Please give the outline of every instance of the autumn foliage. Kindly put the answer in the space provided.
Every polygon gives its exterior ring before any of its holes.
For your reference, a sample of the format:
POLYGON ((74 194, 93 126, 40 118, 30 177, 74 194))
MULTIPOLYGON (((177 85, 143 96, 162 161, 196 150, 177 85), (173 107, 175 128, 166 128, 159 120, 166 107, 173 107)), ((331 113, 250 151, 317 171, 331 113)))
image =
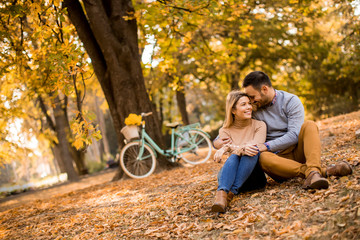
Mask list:
POLYGON ((301 189, 302 179, 296 178, 280 184, 269 179, 268 184, 263 191, 245 193, 235 197, 228 212, 220 216, 209 211, 217 188, 216 175, 221 166, 211 161, 197 166, 180 168, 155 174, 145 179, 136 180, 132 179, 102 184, 56 196, 47 200, 35 201, 0 213, 0 238, 5 239, 180 239, 188 238, 193 239, 360 239, 360 183, 359 158, 360 139, 355 137, 355 131, 360 128, 360 111, 328 119, 318 122, 323 145, 322 158, 324 166, 343 160, 348 161, 353 167, 354 172, 350 176, 338 178, 331 176, 329 189, 306 191, 301 189))

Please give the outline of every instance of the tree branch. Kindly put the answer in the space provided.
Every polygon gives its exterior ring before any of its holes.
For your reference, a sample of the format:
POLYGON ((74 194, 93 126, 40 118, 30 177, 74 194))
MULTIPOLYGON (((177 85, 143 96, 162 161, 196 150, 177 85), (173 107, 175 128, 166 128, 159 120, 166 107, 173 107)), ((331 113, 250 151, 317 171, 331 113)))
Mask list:
MULTIPOLYGON (((77 31, 78 35, 82 42, 88 54, 91 59, 94 70, 99 82, 100 83, 110 109, 116 109, 116 105, 113 92, 111 83, 107 69, 107 65, 103 54, 91 28, 83 9, 79 1, 77 0, 64 0, 63 5, 64 8, 67 8, 69 18, 75 27, 77 31)), ((113 121, 120 125, 119 120, 114 118, 113 121)))
MULTIPOLYGON (((167 2, 169 1, 165 0, 156 0, 162 4, 166 5, 167 7, 171 7, 171 8, 179 10, 184 11, 191 13, 194 13, 198 11, 209 7, 210 3, 210 0, 208 0, 208 3, 204 6, 194 9, 185 8, 183 7, 179 7, 175 5, 168 5, 167 2)), ((197 14, 202 15, 202 14, 197 13, 197 14)))
POLYGON ((40 107, 42 111, 46 118, 48 124, 53 131, 57 130, 56 129, 55 125, 50 116, 48 115, 46 107, 44 102, 41 96, 39 94, 38 98, 37 98, 40 105, 40 107))
POLYGON ((106 63, 104 57, 91 29, 81 5, 78 0, 64 0, 64 5, 63 3, 64 8, 67 8, 69 18, 74 25, 81 40, 83 44, 92 61, 96 74, 100 79, 100 76, 105 76, 106 70, 106 63))

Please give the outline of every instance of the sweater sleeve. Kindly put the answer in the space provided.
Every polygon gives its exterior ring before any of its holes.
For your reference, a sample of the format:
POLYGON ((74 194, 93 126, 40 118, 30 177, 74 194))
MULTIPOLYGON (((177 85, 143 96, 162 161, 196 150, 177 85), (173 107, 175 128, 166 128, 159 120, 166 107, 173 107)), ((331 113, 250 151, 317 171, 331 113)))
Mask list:
POLYGON ((285 112, 287 116, 288 120, 288 125, 287 132, 282 136, 271 141, 267 142, 271 151, 280 151, 285 149, 293 145, 297 144, 298 140, 298 136, 300 132, 301 127, 304 121, 304 108, 299 98, 295 96, 290 99, 291 100, 287 103, 285 112))
POLYGON ((264 143, 266 139, 266 124, 262 121, 257 121, 255 129, 254 138, 252 142, 255 144, 262 143, 264 143))

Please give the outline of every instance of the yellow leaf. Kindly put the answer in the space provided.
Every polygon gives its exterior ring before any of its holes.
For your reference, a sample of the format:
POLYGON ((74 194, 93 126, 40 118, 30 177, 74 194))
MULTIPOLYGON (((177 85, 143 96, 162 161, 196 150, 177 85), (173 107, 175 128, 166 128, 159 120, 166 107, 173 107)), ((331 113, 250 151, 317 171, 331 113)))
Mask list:
POLYGON ((343 184, 343 182, 347 182, 348 181, 348 177, 346 176, 344 176, 340 178, 340 180, 343 184))
POLYGON ((80 139, 76 139, 73 143, 72 145, 78 150, 83 147, 83 141, 80 139))
POLYGON ((238 229, 236 230, 235 230, 231 233, 234 234, 238 234, 244 232, 242 229, 238 229))

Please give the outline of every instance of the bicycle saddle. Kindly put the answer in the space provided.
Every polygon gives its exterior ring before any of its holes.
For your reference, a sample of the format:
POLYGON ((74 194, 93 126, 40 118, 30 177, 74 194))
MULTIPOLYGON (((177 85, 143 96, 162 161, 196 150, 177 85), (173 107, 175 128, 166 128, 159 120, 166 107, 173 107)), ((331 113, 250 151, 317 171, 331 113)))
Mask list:
POLYGON ((166 124, 166 127, 175 128, 176 128, 181 125, 181 123, 175 122, 174 123, 170 123, 166 124))

